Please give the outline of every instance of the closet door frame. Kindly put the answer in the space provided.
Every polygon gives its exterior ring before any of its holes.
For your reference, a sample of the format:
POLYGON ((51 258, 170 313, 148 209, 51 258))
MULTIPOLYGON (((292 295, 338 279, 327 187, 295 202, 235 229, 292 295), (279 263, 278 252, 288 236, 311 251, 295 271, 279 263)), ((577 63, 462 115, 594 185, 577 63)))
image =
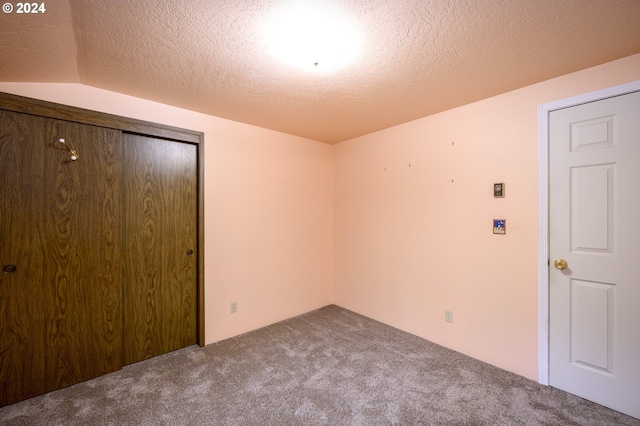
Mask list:
POLYGON ((196 131, 140 120, 39 100, 0 92, 0 109, 90 125, 98 126, 171 140, 177 143, 188 143, 196 145, 197 151, 197 258, 198 263, 197 276, 197 342, 202 348, 205 344, 204 315, 204 175, 204 133, 196 131))

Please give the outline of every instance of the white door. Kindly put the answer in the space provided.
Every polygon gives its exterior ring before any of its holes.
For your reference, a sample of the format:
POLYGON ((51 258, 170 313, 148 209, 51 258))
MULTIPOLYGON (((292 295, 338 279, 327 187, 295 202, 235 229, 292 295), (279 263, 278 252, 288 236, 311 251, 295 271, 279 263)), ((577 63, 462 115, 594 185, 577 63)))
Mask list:
POLYGON ((550 339, 549 384, 640 419, 640 91, 599 101, 551 112, 549 122, 549 164, 550 314, 549 333, 550 339))

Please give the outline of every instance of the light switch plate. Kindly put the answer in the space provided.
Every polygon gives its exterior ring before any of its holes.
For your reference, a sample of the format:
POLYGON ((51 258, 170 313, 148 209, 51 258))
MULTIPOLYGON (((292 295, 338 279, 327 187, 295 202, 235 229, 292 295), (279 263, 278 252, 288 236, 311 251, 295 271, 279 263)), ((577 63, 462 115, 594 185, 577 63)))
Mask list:
POLYGON ((500 198, 504 197, 504 191, 505 187, 504 183, 494 183, 494 197, 500 198))

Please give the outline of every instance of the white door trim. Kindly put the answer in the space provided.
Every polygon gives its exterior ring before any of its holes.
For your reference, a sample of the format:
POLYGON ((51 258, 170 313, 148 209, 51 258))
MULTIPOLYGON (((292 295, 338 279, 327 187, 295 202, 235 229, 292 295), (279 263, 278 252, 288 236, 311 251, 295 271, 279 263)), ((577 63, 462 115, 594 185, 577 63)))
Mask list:
POLYGON ((633 82, 543 104, 538 107, 538 383, 545 385, 549 385, 549 248, 549 230, 548 226, 549 198, 549 186, 548 121, 550 112, 560 109, 634 92, 640 91, 640 80, 633 82))

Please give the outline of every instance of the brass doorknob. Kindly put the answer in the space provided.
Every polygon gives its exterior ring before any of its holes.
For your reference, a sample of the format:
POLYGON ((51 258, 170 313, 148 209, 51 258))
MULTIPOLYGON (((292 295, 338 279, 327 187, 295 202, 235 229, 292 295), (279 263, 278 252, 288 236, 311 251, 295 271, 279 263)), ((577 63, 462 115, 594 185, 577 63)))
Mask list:
POLYGON ((568 265, 566 261, 567 260, 562 259, 556 259, 554 262, 554 267, 560 270, 566 269, 568 265))

